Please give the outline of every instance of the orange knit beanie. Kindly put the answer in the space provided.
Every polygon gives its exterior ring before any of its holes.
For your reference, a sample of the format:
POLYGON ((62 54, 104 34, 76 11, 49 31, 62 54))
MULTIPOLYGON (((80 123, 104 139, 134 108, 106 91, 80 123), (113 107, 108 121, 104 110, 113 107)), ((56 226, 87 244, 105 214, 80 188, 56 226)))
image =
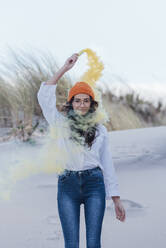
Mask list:
POLYGON ((89 84, 88 84, 84 82, 78 82, 70 89, 68 97, 68 101, 70 101, 73 96, 77 94, 81 94, 82 93, 90 95, 94 101, 95 95, 94 97, 94 93, 92 89, 89 84))

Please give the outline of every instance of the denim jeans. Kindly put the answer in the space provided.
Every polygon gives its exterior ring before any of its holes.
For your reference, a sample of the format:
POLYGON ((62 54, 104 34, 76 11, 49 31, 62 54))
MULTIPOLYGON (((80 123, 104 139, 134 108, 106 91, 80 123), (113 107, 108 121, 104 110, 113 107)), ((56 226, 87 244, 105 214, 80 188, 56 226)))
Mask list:
POLYGON ((58 191, 57 195, 58 211, 62 228, 64 239, 65 244, 65 248, 79 248, 79 238, 80 216, 80 205, 84 203, 84 208, 86 231, 86 240, 87 248, 101 248, 101 235, 102 225, 105 209, 106 204, 105 197, 105 188, 102 170, 98 167, 94 167, 96 168, 86 170, 78 171, 73 171, 65 170, 65 172, 58 177, 58 191))

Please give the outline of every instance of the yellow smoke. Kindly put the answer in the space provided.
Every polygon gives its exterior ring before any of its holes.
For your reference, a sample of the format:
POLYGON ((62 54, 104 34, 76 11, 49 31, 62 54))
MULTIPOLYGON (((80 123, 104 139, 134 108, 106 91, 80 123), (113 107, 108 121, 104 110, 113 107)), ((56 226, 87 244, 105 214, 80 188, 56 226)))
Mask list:
POLYGON ((86 82, 87 83, 92 87, 94 88, 95 86, 96 81, 100 78, 102 74, 102 70, 104 69, 104 66, 102 62, 98 60, 100 59, 99 58, 94 51, 88 48, 80 51, 79 54, 80 55, 85 52, 87 54, 88 62, 89 69, 86 71, 80 79, 80 81, 86 82))
MULTIPOLYGON (((66 120, 65 122, 61 123, 57 120, 53 126, 50 126, 48 134, 45 139, 40 150, 37 153, 35 157, 29 158, 26 154, 24 158, 19 159, 19 163, 12 166, 10 166, 6 180, 0 180, 0 197, 6 200, 9 200, 14 184, 18 181, 33 175, 41 173, 50 174, 54 173, 59 174, 63 172, 67 165, 71 161, 76 160, 76 164, 80 154, 84 151, 84 147, 82 145, 76 144, 70 140, 71 131, 69 127, 70 121, 66 120), (7 185, 6 189, 1 187, 1 186, 6 184, 7 185)), ((109 120, 108 116, 103 108, 102 103, 101 92, 97 88, 95 84, 100 77, 104 67, 102 62, 100 62, 95 52, 90 49, 85 49, 79 52, 80 55, 85 52, 87 54, 89 69, 85 72, 80 81, 86 82, 93 88, 95 95, 95 100, 99 102, 99 106, 94 114, 87 120, 83 116, 79 127, 84 130, 91 126, 94 126, 94 124, 99 123, 103 124, 109 120)), ((81 139, 77 132, 73 134, 77 140, 81 139)), ((70 168, 75 170, 78 168, 70 168)))

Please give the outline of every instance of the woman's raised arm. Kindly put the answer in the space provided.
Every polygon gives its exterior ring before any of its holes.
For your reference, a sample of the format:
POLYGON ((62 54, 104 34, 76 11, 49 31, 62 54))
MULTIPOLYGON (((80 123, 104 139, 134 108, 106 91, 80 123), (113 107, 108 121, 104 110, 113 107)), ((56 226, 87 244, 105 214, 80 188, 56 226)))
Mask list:
POLYGON ((63 74, 73 67, 76 62, 78 58, 79 54, 76 53, 74 54, 66 60, 66 61, 62 68, 57 72, 55 74, 53 77, 54 78, 52 78, 45 83, 47 85, 53 85, 57 84, 58 80, 63 76, 63 74))
POLYGON ((47 121, 50 125, 54 124, 56 120, 59 120, 64 117, 62 115, 57 109, 56 106, 56 95, 55 93, 58 81, 65 72, 72 68, 77 60, 79 55, 77 54, 73 54, 72 56, 67 59, 63 67, 54 75, 52 79, 51 79, 46 82, 42 82, 39 90, 37 94, 38 101, 41 108, 44 116, 47 121))

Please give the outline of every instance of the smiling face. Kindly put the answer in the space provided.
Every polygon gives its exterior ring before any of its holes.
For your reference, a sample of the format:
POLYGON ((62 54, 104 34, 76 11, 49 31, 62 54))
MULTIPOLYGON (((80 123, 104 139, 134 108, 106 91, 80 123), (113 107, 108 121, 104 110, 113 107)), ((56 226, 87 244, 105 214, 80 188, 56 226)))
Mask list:
POLYGON ((91 104, 91 100, 89 95, 85 94, 78 94, 74 96, 74 99, 72 103, 73 108, 75 111, 79 111, 81 115, 83 115, 87 113, 89 109, 91 104))

